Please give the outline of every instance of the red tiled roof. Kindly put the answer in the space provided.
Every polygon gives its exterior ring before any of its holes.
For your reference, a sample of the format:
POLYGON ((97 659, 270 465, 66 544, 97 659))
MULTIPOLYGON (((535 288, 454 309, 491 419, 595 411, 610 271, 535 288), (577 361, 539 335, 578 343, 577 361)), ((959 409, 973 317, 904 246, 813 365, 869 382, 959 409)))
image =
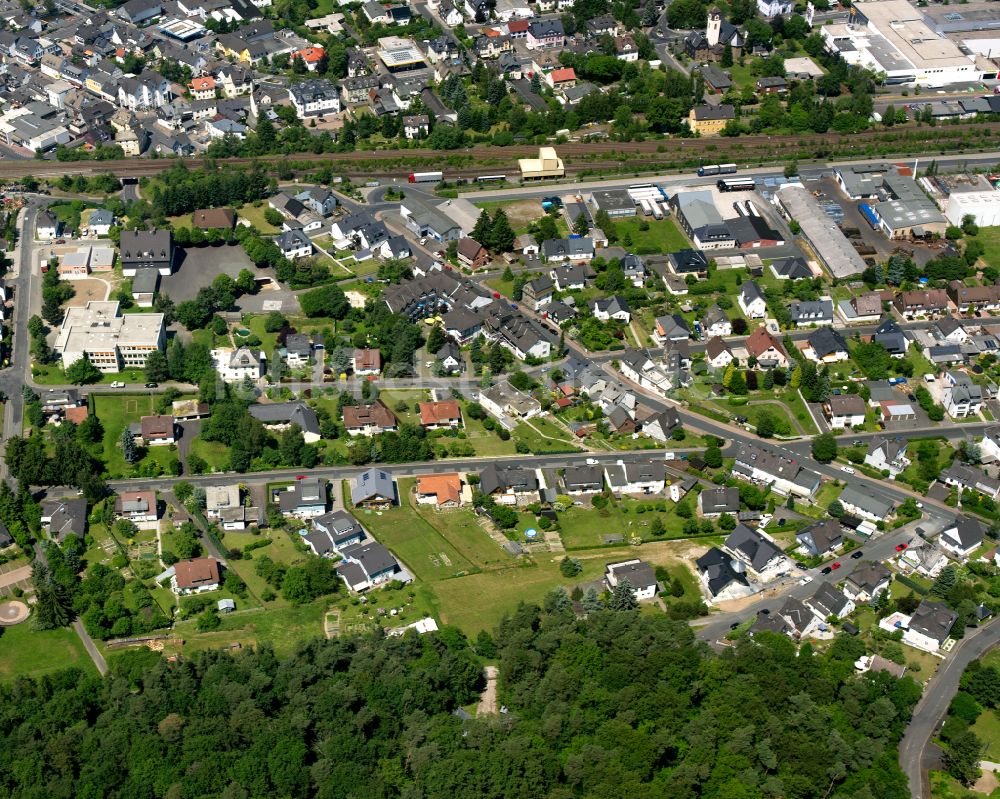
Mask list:
POLYGON ((557 83, 571 81, 576 81, 575 69, 571 68, 560 68, 552 71, 551 76, 553 83, 557 83))
POLYGON ((419 403, 419 411, 422 425, 428 425, 446 423, 461 418, 461 413, 457 400, 444 400, 446 401, 428 402, 419 403))
POLYGON ((175 565, 175 576, 177 587, 181 589, 196 588, 208 585, 218 584, 221 580, 218 562, 211 558, 199 558, 179 561, 175 565))

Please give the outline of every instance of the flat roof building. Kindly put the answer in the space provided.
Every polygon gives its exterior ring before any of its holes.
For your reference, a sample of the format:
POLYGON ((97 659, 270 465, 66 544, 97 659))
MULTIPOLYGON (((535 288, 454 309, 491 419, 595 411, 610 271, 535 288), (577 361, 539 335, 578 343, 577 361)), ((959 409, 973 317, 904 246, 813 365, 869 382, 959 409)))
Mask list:
POLYGON ((95 367, 106 373, 116 373, 128 368, 143 368, 149 354, 155 350, 163 351, 165 344, 164 314, 122 314, 117 301, 89 301, 84 308, 68 308, 55 344, 55 352, 60 355, 63 368, 67 368, 86 354, 95 367))
POLYGON ((820 30, 828 50, 841 56, 846 62, 884 73, 888 84, 913 84, 933 87, 978 80, 983 76, 974 56, 964 54, 955 43, 936 32, 927 23, 922 12, 905 0, 863 0, 852 5, 848 23, 822 26, 820 30))
POLYGON ((563 160, 559 158, 555 149, 551 147, 540 147, 538 159, 519 159, 519 165, 523 179, 539 179, 551 177, 563 177, 565 173, 563 160))

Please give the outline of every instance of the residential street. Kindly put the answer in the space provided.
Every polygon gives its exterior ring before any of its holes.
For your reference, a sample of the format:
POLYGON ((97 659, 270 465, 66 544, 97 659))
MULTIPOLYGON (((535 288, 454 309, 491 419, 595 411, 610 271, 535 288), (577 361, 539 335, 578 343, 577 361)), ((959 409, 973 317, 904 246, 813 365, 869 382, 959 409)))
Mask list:
POLYGON ((994 619, 989 623, 967 633, 965 638, 956 644, 934 676, 927 682, 922 699, 916 707, 900 745, 899 762, 909 781, 912 799, 932 799, 927 771, 930 741, 938 723, 944 718, 949 705, 957 690, 962 673, 970 663, 1000 643, 1000 624, 994 619))

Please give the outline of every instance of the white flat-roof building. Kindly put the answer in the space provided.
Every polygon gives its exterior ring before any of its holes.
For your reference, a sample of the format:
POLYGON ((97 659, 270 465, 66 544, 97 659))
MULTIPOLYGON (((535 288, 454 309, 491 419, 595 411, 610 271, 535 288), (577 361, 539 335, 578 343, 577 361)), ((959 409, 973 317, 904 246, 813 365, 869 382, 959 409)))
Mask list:
POLYGON ((949 196, 945 204, 945 215, 950 225, 960 226, 964 217, 970 214, 974 219, 976 224, 981 227, 990 227, 1000 225, 1000 192, 990 187, 979 190, 967 191, 953 191, 949 196))
POLYGON ((55 352, 60 355, 63 367, 67 368, 86 354, 91 362, 103 373, 116 373, 128 368, 143 368, 149 354, 155 350, 163 351, 165 344, 165 327, 163 314, 122 314, 117 301, 89 301, 84 308, 68 308, 55 345, 55 352))
POLYGON ((905 0, 863 0, 852 5, 848 23, 822 26, 820 30, 829 51, 841 55, 846 62, 884 73, 888 84, 911 84, 934 87, 978 80, 983 76, 974 56, 966 56, 954 42, 937 33, 927 24, 921 11, 905 0))

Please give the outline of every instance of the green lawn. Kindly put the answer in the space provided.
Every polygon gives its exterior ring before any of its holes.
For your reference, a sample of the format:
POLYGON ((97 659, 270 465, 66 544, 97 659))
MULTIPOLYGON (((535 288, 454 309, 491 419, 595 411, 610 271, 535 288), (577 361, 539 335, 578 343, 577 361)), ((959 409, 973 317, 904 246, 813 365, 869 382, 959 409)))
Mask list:
POLYGON ((422 580, 439 580, 470 572, 475 568, 474 564, 434 527, 418 514, 411 503, 410 494, 411 480, 399 480, 399 489, 402 505, 382 512, 367 512, 357 509, 352 511, 361 523, 380 542, 390 549, 416 577, 422 580))
POLYGON ((614 226, 619 238, 619 243, 631 251, 642 253, 668 253, 691 247, 690 243, 672 219, 656 220, 644 217, 632 217, 614 220, 614 226), (648 222, 648 230, 640 230, 641 221, 648 222), (627 237, 631 238, 631 246, 625 243, 627 237))
POLYGON ((267 222, 264 217, 264 212, 268 205, 264 203, 257 207, 247 204, 237 210, 239 217, 245 219, 253 225, 261 234, 274 234, 280 232, 278 228, 267 222))
MULTIPOLYGON (((483 526, 477 523, 475 513, 470 509, 462 509, 451 511, 438 511, 427 505, 415 505, 416 513, 427 523, 433 527, 471 563, 484 569, 513 565, 513 557, 503 549, 488 535, 483 526)), ((410 484, 414 481, 400 481, 410 484)))
POLYGON ((153 395, 115 395, 99 394, 94 397, 96 413, 104 427, 103 448, 103 456, 108 474, 113 477, 118 477, 147 474, 155 475, 165 472, 169 464, 177 458, 176 445, 145 447, 145 455, 137 464, 131 465, 126 463, 123 457, 120 444, 123 430, 131 423, 140 421, 141 417, 155 413, 155 403, 153 395))
POLYGON ((429 401, 429 392, 425 390, 406 390, 395 389, 379 391, 379 397, 396 415, 402 423, 407 423, 416 425, 420 424, 419 414, 414 411, 415 403, 429 401), (396 410, 399 402, 405 402, 407 408, 402 411, 396 410))
POLYGON ((189 454, 197 454, 207 462, 209 471, 223 471, 229 462, 229 448, 224 444, 220 442, 208 441, 203 440, 197 436, 191 443, 189 454))
MULTIPOLYGON (((559 514, 560 535, 567 550, 604 546, 604 535, 623 535, 626 541, 636 536, 647 542, 682 538, 684 520, 675 513, 675 504, 660 497, 651 501, 656 503, 665 502, 666 511, 649 510, 651 503, 629 499, 613 503, 602 509, 575 506, 559 514), (659 517, 663 523, 666 533, 659 538, 653 536, 650 529, 653 519, 659 517), (648 509, 642 513, 637 513, 636 509, 641 504, 648 509)), ((522 527, 533 526, 533 519, 529 519, 522 527)), ((695 501, 693 496, 688 502, 695 501)))
POLYGON ((72 667, 79 668, 91 674, 96 674, 96 668, 84 649, 82 642, 73 630, 67 628, 45 631, 32 630, 30 620, 16 626, 3 628, 0 638, 0 680, 8 681, 20 676, 38 677, 72 667))
POLYGON ((545 420, 536 418, 531 420, 531 424, 523 422, 518 423, 513 432, 513 439, 525 442, 533 454, 541 454, 551 452, 561 452, 578 449, 570 434, 564 430, 545 420), (558 436, 553 438, 545 436, 558 436))
MULTIPOLYGON (((32 376, 35 382, 42 385, 65 385, 70 383, 60 365, 56 364, 41 366, 32 364, 32 376)), ((146 380, 144 373, 141 369, 131 369, 115 374, 102 374, 101 379, 95 382, 100 385, 109 385, 113 382, 122 382, 128 384, 144 384, 146 380)))
POLYGON ((994 761, 1000 754, 1000 719, 995 710, 985 709, 971 729, 985 745, 986 749, 983 759, 994 761))
POLYGON ((981 227, 977 238, 981 241, 985 248, 983 259, 987 264, 995 266, 1000 265, 1000 227, 981 227))
POLYGON ((515 454, 516 450, 513 438, 507 441, 501 440, 496 432, 487 430, 483 427, 482 422, 471 418, 463 411, 463 416, 465 423, 465 432, 468 440, 474 447, 477 455, 481 457, 489 457, 515 454))
MULTIPOLYGON (((306 605, 270 608, 260 611, 239 612, 229 615, 223 615, 220 629, 209 633, 199 633, 196 629, 196 618, 176 623, 175 630, 177 637, 185 639, 183 646, 168 645, 165 649, 165 654, 173 654, 179 651, 190 652, 206 649, 218 649, 237 642, 245 646, 266 642, 272 644, 279 657, 290 655, 301 642, 323 635, 323 616, 334 595, 306 605)), ((237 606, 243 607, 238 599, 237 606)))

